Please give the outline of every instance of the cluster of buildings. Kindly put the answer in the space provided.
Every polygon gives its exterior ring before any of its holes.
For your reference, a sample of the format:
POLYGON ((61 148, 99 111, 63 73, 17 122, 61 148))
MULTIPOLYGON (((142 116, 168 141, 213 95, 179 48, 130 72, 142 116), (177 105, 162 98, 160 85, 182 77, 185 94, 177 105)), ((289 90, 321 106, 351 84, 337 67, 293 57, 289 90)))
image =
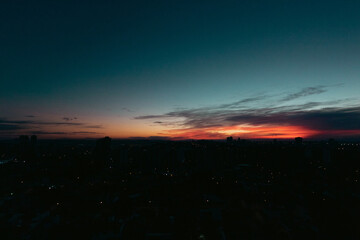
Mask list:
POLYGON ((16 141, 0 142, 0 158, 7 161, 0 165, 0 239, 63 239, 67 238, 98 239, 257 239, 271 238, 276 239, 332 238, 355 239, 360 229, 358 218, 360 210, 360 143, 339 143, 335 141, 307 142, 300 139, 293 141, 249 141, 228 139, 224 141, 139 141, 103 139, 96 141, 63 140, 43 141, 32 138, 22 137, 16 141))

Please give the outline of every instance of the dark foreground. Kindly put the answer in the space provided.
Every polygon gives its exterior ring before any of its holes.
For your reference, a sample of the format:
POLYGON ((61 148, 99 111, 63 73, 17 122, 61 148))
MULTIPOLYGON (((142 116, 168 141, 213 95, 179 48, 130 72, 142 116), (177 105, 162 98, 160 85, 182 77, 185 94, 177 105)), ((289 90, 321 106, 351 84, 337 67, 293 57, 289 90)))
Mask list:
POLYGON ((175 142, 159 141, 112 141, 106 138, 99 141, 32 141, 24 139, 0 142, 0 239, 213 239, 360 239, 360 143, 321 142, 259 142, 237 141, 222 142, 202 141, 175 142))

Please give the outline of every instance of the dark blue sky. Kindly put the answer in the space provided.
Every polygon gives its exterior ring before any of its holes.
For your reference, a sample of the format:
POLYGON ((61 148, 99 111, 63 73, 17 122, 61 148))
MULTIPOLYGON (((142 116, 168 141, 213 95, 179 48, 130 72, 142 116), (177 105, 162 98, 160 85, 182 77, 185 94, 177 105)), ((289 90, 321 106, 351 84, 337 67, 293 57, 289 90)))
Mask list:
MULTIPOLYGON (((280 98, 287 94, 295 94, 309 87, 326 88, 321 92, 292 99, 285 104, 303 104, 309 102, 345 100, 333 107, 340 108, 352 107, 358 103, 360 63, 360 1, 354 1, 85 1, 2 1, 0 7, 0 76, 1 80, 0 97, 1 119, 15 121, 23 120, 29 115, 36 116, 36 124, 21 126, 22 131, 31 131, 35 128, 50 131, 37 122, 62 120, 69 116, 84 124, 97 124, 102 126, 102 133, 114 132, 115 136, 142 136, 162 134, 169 126, 157 125, 138 116, 167 114, 180 108, 195 109, 234 102, 242 99, 266 94, 280 98)), ((12 132, 6 128, 2 135, 18 134, 18 130, 12 132)), ((252 102, 247 108, 261 107, 252 102)), ((185 120, 183 115, 176 122, 185 120)))

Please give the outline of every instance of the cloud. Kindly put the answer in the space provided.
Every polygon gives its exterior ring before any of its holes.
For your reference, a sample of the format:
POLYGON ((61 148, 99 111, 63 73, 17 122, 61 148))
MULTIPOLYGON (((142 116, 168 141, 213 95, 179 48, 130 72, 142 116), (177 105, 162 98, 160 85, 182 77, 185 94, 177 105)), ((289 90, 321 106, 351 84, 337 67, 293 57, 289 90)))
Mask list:
POLYGON ((86 123, 82 122, 69 122, 78 118, 68 118, 70 119, 63 118, 66 122, 52 121, 46 121, 24 120, 13 120, 4 118, 0 118, 0 136, 4 136, 7 134, 12 133, 9 135, 26 134, 39 134, 37 135, 52 134, 97 134, 96 132, 90 131, 80 131, 75 132, 71 131, 67 132, 53 131, 47 131, 47 128, 57 126, 66 126, 70 127, 73 126, 77 127, 81 129, 99 129, 103 127, 100 125, 90 125, 86 123))
MULTIPOLYGON (((23 120, 9 120, 2 118, 0 118, 0 124, 12 124, 20 126, 38 125, 38 126, 47 125, 53 125, 76 126, 80 126, 88 128, 102 128, 102 126, 100 125, 87 125, 86 123, 80 122, 68 122, 48 121, 43 121, 23 120)), ((69 119, 71 120, 78 119, 76 118, 72 118, 74 119, 69 119)))
POLYGON ((71 132, 74 134, 100 134, 102 133, 87 131, 79 131, 75 132, 71 132))
POLYGON ((9 124, 28 125, 61 125, 78 126, 85 125, 85 123, 64 122, 50 121, 42 121, 24 120, 9 120, 2 118, 0 118, 0 123, 9 124))
POLYGON ((249 123, 253 125, 262 125, 266 124, 279 125, 287 125, 302 126, 311 129, 324 131, 339 130, 360 130, 360 107, 355 108, 328 108, 316 110, 304 111, 285 111, 275 112, 267 114, 262 111, 256 112, 249 114, 237 114, 229 116, 223 120, 236 124, 244 124, 249 123))
POLYGON ((63 117, 62 119, 66 121, 70 121, 77 120, 77 118, 75 117, 72 118, 68 117, 63 117))
POLYGON ((326 86, 317 86, 315 87, 310 87, 304 88, 301 90, 295 93, 288 94, 288 95, 281 99, 281 101, 289 101, 303 97, 309 96, 311 95, 320 94, 326 92, 325 87, 326 86))
POLYGON ((86 128, 100 129, 104 127, 101 125, 87 125, 86 128))
POLYGON ((162 114, 164 115, 148 115, 138 116, 133 119, 135 119, 139 120, 144 119, 159 118, 172 117, 167 114, 162 114))
POLYGON ((341 99, 329 101, 317 102, 305 102, 301 104, 291 104, 283 105, 284 102, 296 99, 301 97, 308 96, 325 92, 325 86, 319 86, 305 88, 300 91, 284 96, 279 95, 277 101, 274 96, 266 95, 261 95, 250 98, 241 99, 235 102, 200 108, 186 109, 180 109, 165 113, 166 114, 138 116, 134 119, 143 120, 157 119, 153 123, 171 127, 163 133, 178 137, 185 136, 195 138, 222 138, 231 134, 252 137, 269 137, 273 136, 282 137, 288 137, 293 134, 298 134, 302 136, 312 136, 339 135, 360 134, 360 105, 357 99, 354 104, 354 99, 341 99))
MULTIPOLYGON (((178 119, 184 119, 181 121, 177 121, 179 126, 195 128, 213 127, 234 124, 235 117, 238 121, 242 120, 243 124, 252 121, 254 123, 258 122, 264 124, 267 120, 276 116, 276 114, 285 113, 291 113, 308 110, 312 108, 336 104, 340 103, 342 101, 332 101, 330 102, 310 102, 303 104, 295 105, 277 106, 261 108, 243 107, 235 109, 231 108, 220 108, 216 106, 212 108, 202 108, 173 111, 162 115, 148 115, 135 117, 135 119, 165 119, 169 122, 169 118, 178 119)), ((164 122, 159 120, 153 123, 163 124, 164 122)))
POLYGON ((56 131, 55 132, 47 131, 32 131, 28 133, 31 133, 29 134, 40 135, 65 135, 69 133, 56 131))
POLYGON ((124 107, 120 109, 123 111, 130 112, 134 112, 134 111, 128 108, 124 107))
POLYGON ((223 104, 218 107, 221 108, 232 108, 242 106, 240 105, 256 102, 262 100, 269 97, 270 96, 264 95, 259 95, 259 96, 247 98, 231 103, 227 104, 223 104))
POLYGON ((0 131, 11 131, 23 129, 24 128, 16 124, 4 124, 0 123, 0 131))
POLYGON ((33 118, 37 116, 31 115, 26 115, 25 117, 29 118, 33 118))

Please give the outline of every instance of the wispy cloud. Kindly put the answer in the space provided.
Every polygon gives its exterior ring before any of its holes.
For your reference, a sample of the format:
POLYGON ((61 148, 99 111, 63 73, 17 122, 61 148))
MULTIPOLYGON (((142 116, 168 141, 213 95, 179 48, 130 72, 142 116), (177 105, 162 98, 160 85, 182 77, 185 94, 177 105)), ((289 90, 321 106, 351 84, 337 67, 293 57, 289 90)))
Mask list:
POLYGON ((24 128, 16 124, 8 124, 0 123, 0 131, 11 131, 23 129, 24 128))
POLYGON ((66 121, 70 121, 77 120, 77 117, 72 117, 74 118, 68 117, 63 117, 62 119, 66 121))
POLYGON ((317 86, 315 87, 310 87, 304 88, 301 90, 297 92, 293 93, 291 93, 281 99, 281 101, 289 101, 303 97, 309 96, 312 95, 320 94, 326 92, 326 87, 324 86, 317 86))
POLYGON ((16 124, 20 126, 21 125, 25 126, 26 125, 64 125, 75 126, 79 126, 86 125, 85 123, 75 122, 68 122, 50 121, 43 121, 25 120, 9 120, 4 118, 0 118, 0 124, 16 124))
POLYGON ((66 132, 54 131, 55 132, 47 131, 30 131, 32 132, 28 132, 35 135, 63 135, 67 134, 66 132))
POLYGON ((134 111, 126 107, 124 107, 120 109, 123 111, 128 112, 134 112, 134 111))
POLYGON ((153 123, 171 127, 164 134, 170 134, 181 136, 181 134, 198 138, 210 138, 223 137, 230 134, 252 137, 251 134, 261 137, 285 137, 290 136, 291 133, 309 136, 318 136, 328 134, 360 134, 360 105, 358 101, 354 103, 353 99, 342 99, 330 101, 316 102, 307 102, 300 104, 283 104, 292 100, 311 95, 320 94, 326 91, 324 86, 318 86, 305 88, 297 92, 279 96, 275 100, 273 96, 267 95, 261 95, 249 98, 245 98, 228 104, 223 104, 201 108, 185 109, 181 109, 158 115, 149 115, 139 116, 135 118, 139 120, 154 119, 153 123), (272 105, 269 104, 271 98, 272 105))
POLYGON ((75 134, 101 134, 101 133, 89 131, 78 131, 74 132, 71 133, 75 134))
POLYGON ((64 135, 69 134, 67 135, 78 134, 100 134, 94 131, 86 131, 86 129, 100 129, 103 127, 100 125, 91 125, 84 122, 73 122, 78 118, 68 118, 64 117, 63 120, 65 121, 57 121, 23 120, 15 120, 3 118, 0 118, 0 136, 14 136, 20 134, 26 134, 49 135, 64 135), (72 127, 77 127, 80 131, 72 131, 75 129, 69 128, 72 130, 66 131, 49 131, 49 129, 56 129, 57 126, 72 127), (84 131, 80 130, 84 128, 84 131))
POLYGON ((101 125, 87 125, 86 128, 100 129, 104 127, 101 125))

